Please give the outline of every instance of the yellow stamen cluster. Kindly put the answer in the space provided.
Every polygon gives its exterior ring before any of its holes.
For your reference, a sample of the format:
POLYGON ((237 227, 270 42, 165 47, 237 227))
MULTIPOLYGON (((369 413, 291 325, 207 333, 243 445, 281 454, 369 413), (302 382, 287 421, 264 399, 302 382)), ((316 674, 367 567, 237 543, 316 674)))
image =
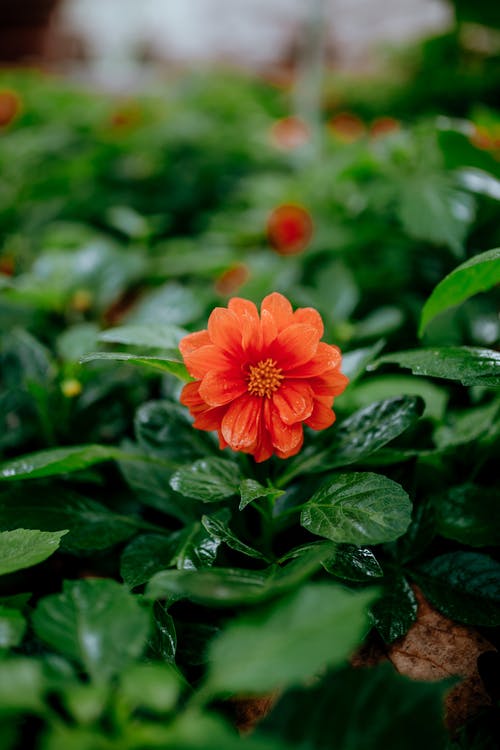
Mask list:
POLYGON ((248 392, 252 395, 269 398, 273 392, 279 388, 284 378, 281 368, 278 367, 276 362, 273 359, 269 358, 259 362, 255 365, 249 365, 248 386, 248 392))

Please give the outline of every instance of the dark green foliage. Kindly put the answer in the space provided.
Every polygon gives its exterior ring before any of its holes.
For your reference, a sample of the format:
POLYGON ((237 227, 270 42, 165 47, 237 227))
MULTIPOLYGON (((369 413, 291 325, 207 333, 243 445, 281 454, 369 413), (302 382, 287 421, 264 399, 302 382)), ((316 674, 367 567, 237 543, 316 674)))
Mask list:
MULTIPOLYGON (((32 74, 8 74, 0 87, 17 90, 24 106, 0 134, 0 744, 5 750, 215 750, 440 749, 447 747, 442 717, 443 685, 410 682, 387 665, 354 671, 346 664, 369 632, 372 643, 402 639, 418 616, 415 583, 434 607, 454 621, 478 628, 497 646, 500 620, 497 454, 500 446, 498 279, 499 116, 492 106, 493 83, 500 80, 497 55, 465 51, 462 35, 454 32, 424 43, 400 60, 400 82, 366 88, 336 81, 335 96, 343 110, 352 107, 368 121, 381 114, 402 117, 397 131, 344 144, 322 123, 321 146, 295 151, 279 150, 269 136, 277 118, 291 114, 284 94, 262 82, 213 74, 177 82, 127 103, 32 74), (339 344, 350 386, 335 402, 336 424, 321 433, 306 428, 303 449, 293 458, 256 464, 251 456, 220 450, 215 434, 196 430, 179 394, 190 378, 177 346, 186 333, 206 329, 209 313, 235 295, 256 301, 278 289, 296 306, 317 308, 325 324, 324 342, 339 344), (315 231, 304 252, 283 258, 270 247, 266 227, 271 210, 289 202, 308 209, 315 231), (240 736, 227 720, 226 696, 257 695, 275 688, 284 691, 270 717, 250 736, 240 736)), ((489 750, 496 722, 494 705, 458 731, 449 748, 489 750)), ((456 1, 458 20, 495 21, 491 11, 456 1)))

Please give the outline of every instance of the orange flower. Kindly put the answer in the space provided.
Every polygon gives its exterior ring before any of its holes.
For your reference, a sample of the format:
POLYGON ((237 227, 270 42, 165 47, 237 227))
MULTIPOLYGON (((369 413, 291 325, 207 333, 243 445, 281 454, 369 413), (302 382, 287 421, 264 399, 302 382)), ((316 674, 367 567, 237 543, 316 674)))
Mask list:
POLYGON ((293 312, 290 302, 279 293, 272 293, 262 301, 260 316, 253 302, 239 298, 231 298, 227 308, 216 308, 209 317, 208 329, 187 335, 179 344, 186 366, 195 381, 184 386, 180 399, 195 418, 194 427, 201 430, 218 432, 220 447, 252 454, 258 463, 275 454, 282 459, 297 454, 303 443, 303 423, 316 430, 327 428, 336 420, 332 409, 334 398, 345 390, 348 380, 340 371, 341 353, 338 348, 320 341, 323 334, 323 325, 320 314, 312 308, 300 308, 293 312))
POLYGON ((307 247, 312 237, 313 231, 313 225, 311 217, 307 210, 300 205, 286 204, 277 207, 270 215, 267 222, 267 236, 269 243, 279 255, 291 255, 299 253, 307 247))
POLYGON ((375 119, 370 126, 370 137, 375 139, 377 138, 384 137, 389 134, 399 131, 401 126, 399 121, 392 117, 388 116, 384 116, 375 119))
POLYGON ((21 109, 21 99, 14 91, 8 90, 0 90, 0 127, 4 127, 10 124, 18 115, 21 109))
POLYGON ((273 145, 278 148, 285 151, 293 150, 302 146, 309 141, 311 136, 309 127, 304 121, 295 116, 290 116, 276 121, 272 126, 270 132, 270 138, 273 145))
POLYGON ((366 129, 364 123, 357 115, 347 112, 342 112, 332 117, 328 123, 328 127, 330 131, 336 139, 345 144, 350 144, 360 139, 365 135, 366 129))

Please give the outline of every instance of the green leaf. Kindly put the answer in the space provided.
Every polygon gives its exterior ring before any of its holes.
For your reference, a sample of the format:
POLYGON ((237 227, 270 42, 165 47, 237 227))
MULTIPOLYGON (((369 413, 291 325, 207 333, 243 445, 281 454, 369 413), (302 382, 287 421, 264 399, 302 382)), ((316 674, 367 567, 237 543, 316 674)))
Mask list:
POLYGON ((170 461, 152 461, 147 457, 143 457, 143 460, 119 460, 118 466, 126 482, 134 492, 141 503, 174 517, 187 524, 200 516, 198 503, 192 500, 188 500, 172 490, 168 483, 168 478, 171 474, 172 468, 170 461))
POLYGON ((424 410, 424 402, 418 396, 399 396, 374 403, 356 412, 339 426, 334 435, 333 441, 327 450, 307 449, 298 458, 291 462, 278 481, 282 487, 295 475, 306 472, 322 472, 328 469, 336 468, 362 461, 408 429, 417 422, 424 410))
POLYGON ((426 302, 422 311, 419 329, 419 336, 422 336, 430 321, 444 311, 461 303, 475 294, 491 289, 500 283, 500 247, 492 250, 478 254, 456 268, 437 285, 426 302))
POLYGON ((145 534, 137 537, 126 547, 121 556, 120 569, 120 574, 129 588, 133 588, 147 582, 155 573, 168 567, 173 563, 178 547, 179 538, 177 533, 171 536, 156 534, 145 534))
POLYGON ((77 363, 83 355, 91 349, 96 347, 99 330, 98 326, 94 323, 81 323, 65 329, 61 335, 57 338, 56 343, 57 351, 62 360, 66 362, 77 363))
POLYGON ((209 606, 231 606, 241 604, 248 604, 272 598, 296 586, 317 571, 325 554, 324 549, 312 549, 309 555, 305 555, 283 567, 273 565, 261 571, 227 568, 215 568, 193 571, 163 571, 153 576, 146 590, 146 597, 153 599, 175 596, 181 598, 188 598, 209 606))
POLYGON ((208 454, 215 449, 215 444, 207 433, 195 430, 185 408, 176 403, 164 400, 146 402, 137 410, 134 421, 136 439, 145 453, 172 462, 176 469, 183 464, 191 462, 208 454))
POLYGON ((464 551, 458 551, 441 555, 421 565, 412 572, 425 595, 433 605, 451 619, 468 624, 488 627, 500 625, 500 563, 488 556, 480 553, 464 551))
POLYGON ((155 348, 162 349, 175 349, 178 345, 179 341, 187 334, 187 331, 171 324, 149 324, 147 325, 131 325, 121 326, 103 331, 98 335, 98 340, 104 342, 155 348))
POLYGON ((414 592, 406 579, 402 575, 388 580, 381 597, 371 606, 371 615, 375 626, 386 643, 390 643, 405 634, 416 619, 417 613, 417 602, 414 592))
POLYGON ((241 497, 239 505, 239 511, 243 510, 246 506, 255 500, 262 497, 271 497, 276 498, 285 493, 284 492, 273 487, 265 487, 255 480, 251 479, 243 479, 240 484, 239 490, 241 497))
POLYGON ((438 426, 434 434, 434 439, 437 447, 441 449, 468 443, 478 439, 489 439, 500 433, 500 421, 498 417, 500 410, 500 399, 496 399, 490 403, 483 404, 477 407, 453 412, 448 411, 444 422, 438 426))
POLYGON ((204 515, 201 520, 204 527, 210 535, 213 538, 228 545, 232 549, 248 556, 265 561, 268 561, 265 555, 241 541, 228 527, 226 523, 214 516, 211 517, 204 515))
POLYGON ((13 657, 1 661, 0 673, 0 704, 2 712, 13 713, 25 711, 43 714, 44 710, 44 705, 42 700, 45 687, 42 671, 42 665, 40 661, 23 657, 13 657))
POLYGON ((278 602, 268 609, 235 620, 212 642, 209 652, 209 671, 205 690, 213 695, 229 692, 244 693, 261 693, 299 683, 330 666, 344 662, 367 630, 367 607, 373 596, 373 591, 352 592, 334 585, 317 583, 305 585, 285 599, 278 602))
POLYGON ((330 449, 331 457, 327 459, 327 468, 334 468, 348 465, 361 460, 375 452, 416 423, 424 411, 424 404, 421 397, 407 395, 386 399, 372 404, 356 412, 339 426, 330 449))
POLYGON ((425 401, 425 409, 422 416, 431 417, 438 421, 443 419, 449 397, 447 389, 423 378, 416 378, 411 375, 393 375, 386 374, 379 376, 372 376, 348 391, 349 401, 356 408, 366 408, 375 402, 399 396, 419 396, 425 401))
POLYGON ((64 527, 69 530, 61 542, 61 549, 75 552, 104 549, 128 538, 144 525, 142 520, 129 515, 120 515, 91 499, 62 487, 49 489, 37 488, 29 492, 23 487, 10 492, 0 494, 0 525, 7 529, 15 529, 21 516, 26 528, 54 531, 64 527))
POLYGON ((8 480, 12 481, 30 478, 37 478, 68 473, 82 470, 99 462, 122 458, 134 458, 125 452, 111 446, 88 444, 34 452, 21 457, 3 462, 0 466, 0 480, 8 480))
POLYGON ((400 485, 384 476, 372 473, 346 473, 336 475, 322 485, 309 501, 301 513, 301 525, 313 533, 336 542, 358 545, 377 544, 394 540, 405 532, 411 521, 411 504, 407 494, 400 485))
POLYGON ((182 361, 174 355, 170 356, 157 356, 139 355, 123 352, 94 352, 86 355, 80 359, 81 364, 93 361, 124 361, 130 364, 134 364, 155 369, 165 373, 171 374, 185 382, 191 381, 192 379, 182 361))
POLYGON ((14 530, 0 532, 0 575, 6 574, 38 564, 54 553, 58 549, 62 535, 67 534, 67 530, 49 532, 19 528, 14 530))
POLYGON ((414 374, 461 381, 463 385, 470 386, 474 385, 496 387, 500 387, 500 353, 489 349, 469 347, 445 347, 433 349, 418 349, 399 352, 383 356, 370 366, 369 369, 374 369, 384 364, 397 364, 402 367, 411 369, 414 374))
POLYGON ((181 685, 179 676, 171 666, 158 663, 150 664, 135 664, 128 666, 120 676, 120 682, 118 690, 120 699, 124 701, 128 711, 134 711, 140 707, 160 714, 173 710, 179 697, 181 685))
POLYGON ((0 604, 0 649, 10 648, 18 646, 22 641, 26 628, 26 621, 22 614, 16 609, 12 609, 0 604))
POLYGON ((452 539, 473 547, 495 546, 500 544, 500 507, 497 490, 472 484, 465 484, 451 488, 446 492, 432 498, 437 530, 440 535, 446 538, 452 539))
POLYGON ((437 245, 446 245, 457 255, 461 255, 464 241, 468 230, 474 219, 475 203, 473 196, 454 187, 445 175, 429 173, 427 170, 418 175, 406 177, 399 185, 397 213, 404 229, 413 238, 430 242, 437 245))
POLYGON ((232 496, 238 494, 241 477, 239 469, 235 464, 223 459, 214 458, 196 460, 192 465, 183 467, 174 473, 170 479, 170 486, 177 492, 185 496, 204 502, 216 502, 232 496))
POLYGON ((368 365, 381 351, 384 347, 385 343, 385 339, 381 339, 370 346, 357 349, 343 354, 342 361, 342 371, 349 379, 349 384, 352 385, 365 371, 368 365))
POLYGON ((383 571, 373 552, 368 547, 358 547, 348 544, 342 544, 338 545, 332 545, 332 555, 321 562, 323 567, 331 574, 344 580, 367 583, 383 576, 383 571))
POLYGON ((289 691, 281 699, 272 712, 259 726, 257 734, 276 736, 300 750, 394 750, 443 750, 447 745, 447 735, 443 720, 443 695, 449 688, 449 682, 418 682, 397 673, 391 664, 383 664, 367 669, 354 669, 350 667, 328 674, 322 681, 304 689, 289 691))
POLYGON ((40 601, 35 611, 33 621, 36 634, 56 651, 81 664, 95 682, 104 682, 123 669, 131 661, 140 656, 144 648, 150 627, 150 613, 140 605, 139 601, 122 586, 114 581, 106 579, 64 581, 63 593, 49 596, 40 601))
POLYGON ((184 528, 178 535, 178 544, 175 556, 173 561, 179 571, 196 571, 199 569, 210 567, 215 561, 220 541, 212 537, 203 527, 200 522, 195 522, 184 528))

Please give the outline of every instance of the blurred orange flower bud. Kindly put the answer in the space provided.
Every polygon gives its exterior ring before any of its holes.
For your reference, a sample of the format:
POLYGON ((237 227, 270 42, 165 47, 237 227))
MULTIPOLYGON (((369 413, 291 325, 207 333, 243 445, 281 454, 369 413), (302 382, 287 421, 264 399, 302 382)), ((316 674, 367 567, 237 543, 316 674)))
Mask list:
POLYGON ((342 112, 332 117, 328 123, 328 128, 334 137, 341 142, 346 144, 355 142, 364 136, 366 132, 366 127, 362 120, 355 114, 347 112, 342 112))
POLYGON ((272 211, 267 222, 267 236, 269 243, 278 254, 285 255, 293 255, 302 252, 310 243, 313 233, 313 224, 312 219, 308 211, 298 204, 283 204, 272 211))
POLYGON ((218 293, 225 296, 229 296, 238 290, 248 279, 250 275, 248 268, 243 264, 238 264, 229 268, 219 276, 215 283, 215 288, 218 293))
POLYGON ((383 137, 391 133, 397 132, 402 127, 399 121, 392 117, 386 116, 384 117, 376 118, 371 124, 369 129, 370 137, 375 139, 376 138, 383 137))
POLYGON ((21 99, 14 91, 8 90, 0 90, 0 127, 4 127, 10 124, 18 115, 21 109, 21 99))
POLYGON ((295 116, 290 116, 276 121, 271 127, 270 132, 271 143, 278 148, 285 151, 293 150, 307 143, 310 139, 310 128, 304 121, 295 116))

